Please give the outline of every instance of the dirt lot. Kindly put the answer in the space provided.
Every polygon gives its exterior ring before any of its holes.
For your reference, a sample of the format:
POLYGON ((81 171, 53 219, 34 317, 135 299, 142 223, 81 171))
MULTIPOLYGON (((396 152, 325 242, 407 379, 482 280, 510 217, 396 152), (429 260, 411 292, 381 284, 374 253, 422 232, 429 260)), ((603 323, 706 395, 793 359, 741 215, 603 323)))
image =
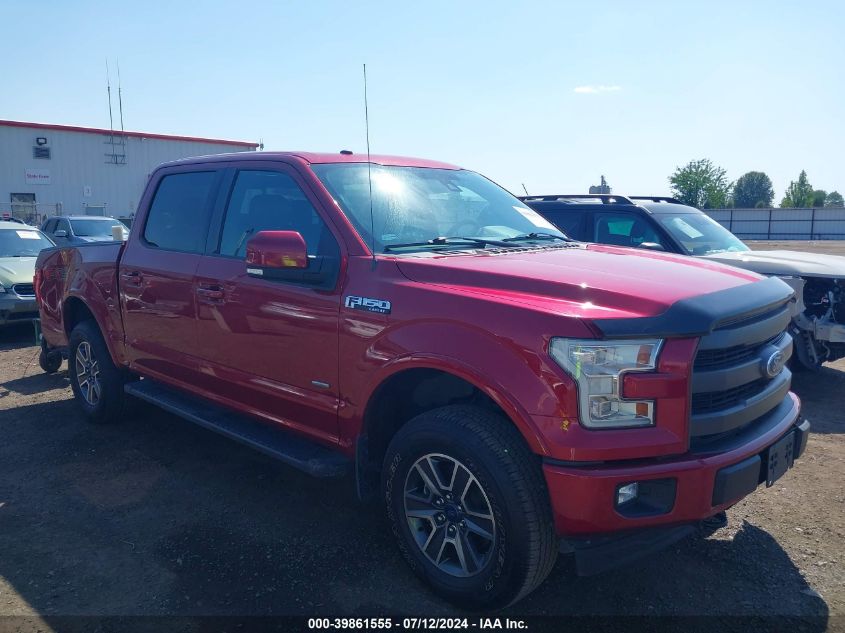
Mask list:
POLYGON ((745 241, 752 250, 797 250, 829 254, 834 255, 845 256, 845 241, 820 241, 799 242, 791 241, 745 241))
MULTIPOLYGON (((47 376, 37 367, 32 328, 27 326, 0 331, 0 615, 39 616, 11 623, 49 630, 57 616, 82 615, 432 615, 456 613, 427 592, 401 562, 376 508, 358 505, 350 481, 317 481, 248 449, 152 408, 115 426, 92 427, 77 415, 65 371, 47 376)), ((691 539, 635 565, 597 577, 573 580, 573 562, 562 557, 545 585, 505 614, 569 614, 812 616, 801 630, 841 628, 845 613, 845 360, 812 375, 798 375, 794 383, 814 428, 805 457, 771 489, 762 489, 729 511, 729 526, 706 539, 691 539)), ((728 617, 718 628, 745 628, 728 617)))

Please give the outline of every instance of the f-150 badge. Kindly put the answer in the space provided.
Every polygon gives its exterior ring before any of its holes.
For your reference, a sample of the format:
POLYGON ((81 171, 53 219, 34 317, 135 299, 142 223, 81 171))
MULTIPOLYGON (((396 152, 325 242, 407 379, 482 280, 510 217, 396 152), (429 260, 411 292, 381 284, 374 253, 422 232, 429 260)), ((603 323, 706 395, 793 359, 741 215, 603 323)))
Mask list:
POLYGON ((391 311, 391 302, 384 300, 349 295, 345 298, 345 306, 349 308, 383 314, 389 314, 391 311))

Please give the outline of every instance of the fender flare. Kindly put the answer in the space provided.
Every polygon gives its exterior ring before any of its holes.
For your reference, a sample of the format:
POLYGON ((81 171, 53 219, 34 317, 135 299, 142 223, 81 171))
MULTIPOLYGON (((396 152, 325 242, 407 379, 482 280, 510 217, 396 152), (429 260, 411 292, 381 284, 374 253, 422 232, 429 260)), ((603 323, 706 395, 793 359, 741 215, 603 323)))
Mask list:
MULTIPOLYGON (((394 358, 377 371, 368 385, 366 403, 363 411, 362 422, 366 419, 374 398, 382 385, 401 372, 412 369, 431 369, 452 375, 472 385, 488 397, 502 409, 508 419, 517 427, 532 452, 542 455, 548 455, 548 449, 530 414, 508 391, 504 386, 464 361, 451 357, 429 353, 410 353, 394 358)), ((362 425, 362 431, 366 434, 366 430, 362 425)))
MULTIPOLYGON (((62 323, 65 324, 66 307, 71 300, 78 301, 85 307, 94 320, 105 342, 113 363, 119 367, 125 365, 124 360, 116 355, 114 347, 114 337, 110 335, 114 330, 105 327, 101 317, 91 306, 86 297, 77 291, 71 289, 62 302, 62 323)), ((66 331, 69 347, 71 331, 66 331)), ((118 334, 122 337, 122 331, 113 333, 118 334)), ((105 307, 106 311, 109 308, 105 307)))

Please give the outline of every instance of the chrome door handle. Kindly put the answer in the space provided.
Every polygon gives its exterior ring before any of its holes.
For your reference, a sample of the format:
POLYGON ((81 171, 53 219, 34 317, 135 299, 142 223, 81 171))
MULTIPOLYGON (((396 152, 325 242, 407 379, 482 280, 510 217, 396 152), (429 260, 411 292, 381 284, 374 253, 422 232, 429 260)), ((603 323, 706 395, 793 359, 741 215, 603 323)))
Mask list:
POLYGON ((200 298, 214 302, 221 302, 224 300, 225 296, 224 290, 218 286, 198 286, 196 292, 200 298))
POLYGON ((143 280, 143 277, 140 271, 132 271, 130 272, 125 272, 120 274, 120 279, 125 282, 130 283, 134 285, 140 285, 143 280))

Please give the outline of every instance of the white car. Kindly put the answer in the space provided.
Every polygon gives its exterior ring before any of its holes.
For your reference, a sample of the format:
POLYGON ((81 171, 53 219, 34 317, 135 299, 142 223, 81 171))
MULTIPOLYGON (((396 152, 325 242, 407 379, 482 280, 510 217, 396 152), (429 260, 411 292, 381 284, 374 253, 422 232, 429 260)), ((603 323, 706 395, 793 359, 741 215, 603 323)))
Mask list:
POLYGON ((43 248, 53 247, 55 244, 36 228, 16 222, 0 221, 0 326, 36 320, 40 317, 36 303, 33 283, 34 269, 37 256, 43 248))

